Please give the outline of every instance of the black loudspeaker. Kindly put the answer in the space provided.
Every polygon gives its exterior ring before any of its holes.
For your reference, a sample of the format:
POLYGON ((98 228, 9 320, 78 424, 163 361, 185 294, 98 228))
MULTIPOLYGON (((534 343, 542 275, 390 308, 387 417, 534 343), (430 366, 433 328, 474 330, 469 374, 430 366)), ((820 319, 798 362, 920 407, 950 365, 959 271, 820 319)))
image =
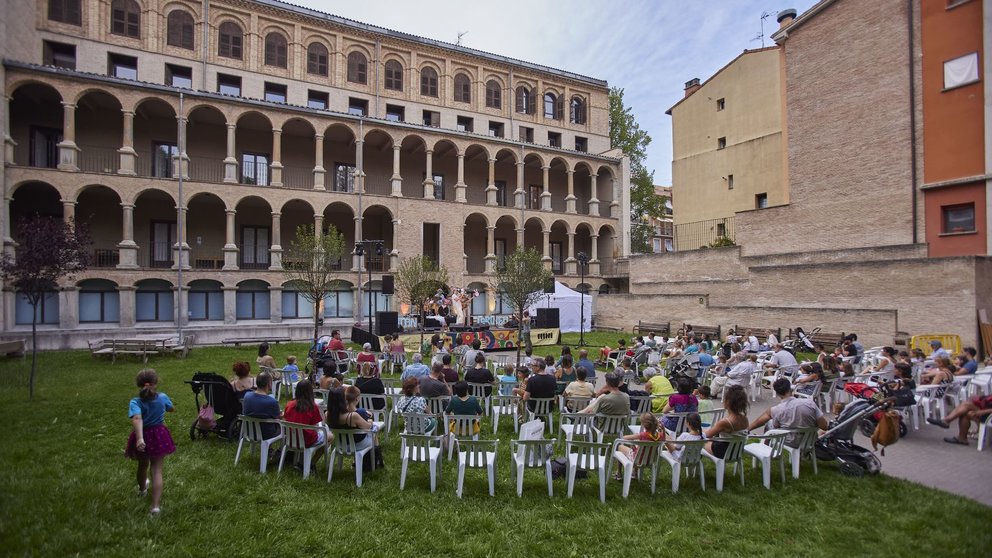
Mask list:
POLYGON ((383 275, 381 283, 382 288, 381 290, 382 294, 386 295, 390 295, 394 294, 394 275, 383 275))
POLYGON ((541 329, 556 328, 560 328, 559 313, 559 308, 538 308, 536 312, 536 322, 535 327, 541 329))
POLYGON ((398 323, 398 312, 380 311, 376 313, 377 335, 381 335, 392 334, 400 331, 398 323))

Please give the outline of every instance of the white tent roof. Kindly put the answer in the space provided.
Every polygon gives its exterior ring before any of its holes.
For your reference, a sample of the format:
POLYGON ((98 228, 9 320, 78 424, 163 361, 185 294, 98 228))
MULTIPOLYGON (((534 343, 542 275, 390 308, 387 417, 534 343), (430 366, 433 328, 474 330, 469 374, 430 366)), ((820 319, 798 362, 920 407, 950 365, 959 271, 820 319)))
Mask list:
POLYGON ((591 327, 592 309, 592 296, 584 296, 579 292, 572 289, 555 280, 555 293, 543 293, 540 299, 528 309, 529 316, 535 316, 538 308, 559 308, 560 332, 580 332, 580 318, 584 323, 584 330, 589 331, 591 327))

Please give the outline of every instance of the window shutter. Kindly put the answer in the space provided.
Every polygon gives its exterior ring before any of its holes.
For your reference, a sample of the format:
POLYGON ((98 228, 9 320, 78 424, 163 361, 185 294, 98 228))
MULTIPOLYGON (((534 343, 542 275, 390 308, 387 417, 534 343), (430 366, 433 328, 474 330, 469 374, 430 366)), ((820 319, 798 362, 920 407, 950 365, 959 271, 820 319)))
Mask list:
POLYGON ((537 102, 537 93, 536 89, 531 91, 530 92, 529 97, 528 114, 535 114, 536 110, 537 102))
POLYGON ((557 120, 563 120, 563 111, 564 95, 558 97, 555 104, 554 117, 557 120))
POLYGON ((516 91, 515 111, 519 113, 524 112, 524 108, 525 98, 526 92, 523 87, 518 87, 516 91))

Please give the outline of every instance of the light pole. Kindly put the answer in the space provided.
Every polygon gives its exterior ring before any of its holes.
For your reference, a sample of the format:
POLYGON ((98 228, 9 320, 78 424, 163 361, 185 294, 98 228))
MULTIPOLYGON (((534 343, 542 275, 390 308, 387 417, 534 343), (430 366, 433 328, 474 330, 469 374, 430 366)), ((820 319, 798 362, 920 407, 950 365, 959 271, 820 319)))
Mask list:
MULTIPOLYGON (((361 269, 363 265, 368 272, 368 283, 371 288, 371 281, 372 269, 368 264, 368 260, 363 258, 367 250, 371 253, 374 248, 375 254, 381 258, 383 251, 383 246, 384 242, 381 240, 363 240, 355 243, 355 254, 359 256, 359 273, 361 276, 361 269)), ((368 287, 367 291, 368 295, 368 326, 370 335, 374 335, 373 324, 372 289, 368 287)))
POLYGON ((580 282, 583 286, 580 290, 580 336, 579 345, 580 347, 584 346, 584 299, 586 287, 584 285, 584 280, 585 270, 589 260, 589 256, 584 252, 579 252, 577 257, 580 275, 580 282))

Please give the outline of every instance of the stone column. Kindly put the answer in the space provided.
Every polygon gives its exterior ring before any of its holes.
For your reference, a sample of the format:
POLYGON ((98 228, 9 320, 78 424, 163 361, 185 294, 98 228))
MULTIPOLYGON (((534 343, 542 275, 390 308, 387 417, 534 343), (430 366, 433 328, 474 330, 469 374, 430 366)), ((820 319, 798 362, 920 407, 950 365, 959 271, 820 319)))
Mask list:
POLYGON ((15 243, 11 235, 10 210, 10 206, 13 198, 6 195, 3 199, 2 216, 0 216, 0 226, 2 226, 2 247, 3 253, 11 257, 15 257, 14 251, 15 243))
POLYGON ((181 286, 172 288, 175 294, 174 315, 174 323, 181 325, 187 325, 189 321, 188 300, 189 288, 181 286))
POLYGON ((237 287, 232 287, 224 286, 222 288, 224 300, 224 324, 235 324, 237 320, 236 303, 236 299, 237 287))
POLYGON ((575 232, 567 232, 568 240, 568 246, 567 257, 565 260, 565 273, 569 275, 577 275, 577 261, 575 255, 575 232))
POLYGON ((319 214, 315 214, 314 217, 315 237, 319 237, 322 236, 323 230, 323 213, 319 214))
POLYGON ((189 180, 189 173, 190 161, 187 149, 186 131, 188 120, 185 116, 177 116, 177 120, 179 128, 179 138, 184 138, 180 147, 182 151, 173 157, 173 178, 178 178, 181 174, 184 180, 189 180))
MULTIPOLYGON (((354 217, 354 237, 356 243, 361 242, 363 239, 362 223, 363 217, 359 215, 354 217)), ((352 272, 357 272, 361 270, 361 257, 354 253, 353 254, 353 261, 352 272)), ((371 254, 366 254, 366 257, 371 256, 371 254)))
POLYGON ((551 211, 551 198, 549 176, 550 166, 542 166, 543 182, 543 189, 541 195, 541 211, 551 211))
POLYGON ((392 219, 393 229, 393 237, 392 242, 393 248, 389 255, 390 257, 390 270, 394 272, 399 268, 400 254, 398 248, 398 240, 400 237, 400 232, 401 220, 397 218, 392 219))
POLYGON ((566 208, 566 213, 575 214, 576 212, 576 197, 574 194, 574 171, 570 169, 567 172, 567 185, 566 208))
POLYGON ((495 270, 497 257, 495 253, 495 226, 490 225, 486 227, 487 229, 487 253, 485 257, 485 273, 493 273, 495 270))
POLYGON ((223 248, 224 258, 224 262, 223 271, 229 271, 238 270, 238 258, 239 250, 236 243, 235 222, 236 210, 226 210, 226 240, 223 248))
POLYGON ((393 170, 391 178, 391 195, 394 197, 402 197, 402 179, 400 163, 402 145, 397 144, 393 144, 393 170))
POLYGON ((135 314, 135 295, 136 287, 128 285, 122 285, 117 287, 119 296, 119 328, 130 328, 134 327, 136 321, 135 314))
POLYGON ((426 167, 425 178, 423 183, 424 195, 424 199, 435 199, 434 192, 435 185, 433 177, 433 172, 432 168, 433 162, 433 151, 427 148, 426 153, 426 167))
POLYGON ((75 329, 79 325, 78 311, 79 307, 78 298, 78 288, 70 286, 60 288, 59 320, 61 329, 75 329))
POLYGON ((356 141, 356 153, 355 157, 356 165, 355 189, 356 193, 365 193, 366 190, 365 185, 364 161, 363 146, 364 142, 361 138, 356 141))
POLYGON ((543 254, 542 261, 546 269, 551 270, 552 268, 552 259, 550 255, 550 229, 543 229, 543 254))
POLYGON ((467 203, 466 194, 466 190, 467 186, 464 181, 464 153, 457 153, 457 181, 455 185, 455 201, 459 203, 467 203))
POLYGON ((3 133, 4 151, 4 160, 9 164, 14 162, 14 149, 17 144, 10 134, 10 96, 2 96, 0 99, 3 103, 4 125, 3 133))
POLYGON ((80 150, 75 142, 75 104, 63 102, 63 140, 58 144, 59 158, 58 169, 65 171, 78 171, 78 154, 80 150))
POLYGON ((281 285, 269 286, 270 298, 270 323, 282 323, 282 310, 281 306, 282 300, 281 296, 283 290, 281 285))
POLYGON ((361 314, 363 309, 362 290, 357 286, 351 288, 353 295, 352 297, 353 301, 353 306, 352 311, 354 322, 363 324, 362 328, 365 327, 366 321, 361 314))
POLYGON ((524 173, 525 166, 524 162, 516 162, 517 168, 517 184, 514 193, 514 207, 519 208, 524 208, 526 205, 526 192, 524 184, 525 171, 524 173))
POLYGON ((599 201, 597 197, 597 179, 598 175, 595 173, 590 174, 590 185, 591 197, 588 203, 588 215, 599 216, 599 201))
POLYGON ((122 203, 122 238, 121 242, 117 244, 119 255, 118 269, 139 269, 138 260, 139 246, 134 242, 133 225, 133 218, 134 204, 122 203))
POLYGON ((177 240, 174 246, 174 263, 171 269, 177 269, 181 265, 183 270, 190 269, 189 258, 189 254, 190 248, 187 242, 188 234, 187 235, 188 223, 188 207, 177 208, 181 213, 181 225, 177 222, 177 240))
POLYGON ((517 250, 522 250, 525 246, 525 227, 520 228, 516 229, 517 250))
POLYGON ((591 252, 589 264, 589 275, 594 276, 600 276, 600 262, 598 258, 598 240, 599 236, 594 233, 591 237, 591 252))
POLYGON ((281 136, 282 130, 274 127, 272 130, 272 161, 270 165, 271 171, 271 175, 270 186, 279 187, 283 186, 282 175, 283 166, 281 163, 281 136))
POLYGON ((276 271, 282 271, 282 266, 281 259, 283 251, 281 244, 281 213, 277 212, 271 212, 272 222, 270 256, 270 265, 269 270, 276 271))
POLYGON ((495 184, 495 167, 496 159, 491 157, 488 161, 488 184, 486 190, 486 205, 491 206, 497 206, 497 188, 495 184))
POLYGON ((224 177, 223 182, 228 183, 238 183, 238 162, 236 156, 236 123, 227 122, 227 138, 226 145, 227 157, 223 160, 224 166, 224 177))
POLYGON ((133 129, 134 111, 123 110, 123 123, 122 146, 118 151, 119 155, 119 167, 118 174, 135 176, 137 155, 133 147, 134 134, 133 129))
POLYGON ((314 183, 313 190, 326 190, 325 180, 326 171, 323 165, 324 162, 323 157, 324 147, 323 143, 324 137, 322 134, 315 134, 315 166, 313 171, 314 183))
POLYGON ((63 206, 63 219, 66 224, 70 224, 74 222, 75 218, 75 210, 76 202, 71 200, 62 199, 61 202, 63 206))

